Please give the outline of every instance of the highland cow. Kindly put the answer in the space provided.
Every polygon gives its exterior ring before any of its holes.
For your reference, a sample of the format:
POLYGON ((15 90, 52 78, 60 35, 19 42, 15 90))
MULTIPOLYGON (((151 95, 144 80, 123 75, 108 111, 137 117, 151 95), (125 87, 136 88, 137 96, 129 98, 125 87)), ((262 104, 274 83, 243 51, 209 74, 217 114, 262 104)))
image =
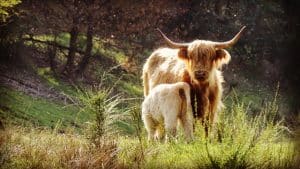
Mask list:
POLYGON ((170 48, 162 48, 155 50, 147 60, 143 67, 143 75, 144 95, 147 96, 155 86, 164 83, 168 83, 185 82, 189 84, 191 88, 191 100, 194 117, 201 120, 205 124, 206 137, 208 134, 208 126, 211 126, 214 122, 218 113, 224 105, 221 100, 223 91, 222 84, 224 80, 220 69, 222 65, 226 64, 230 61, 231 55, 223 48, 228 48, 234 45, 240 37, 245 27, 243 27, 235 36, 233 39, 225 42, 216 42, 205 40, 195 40, 189 43, 177 43, 172 41, 158 29, 160 33, 170 48))

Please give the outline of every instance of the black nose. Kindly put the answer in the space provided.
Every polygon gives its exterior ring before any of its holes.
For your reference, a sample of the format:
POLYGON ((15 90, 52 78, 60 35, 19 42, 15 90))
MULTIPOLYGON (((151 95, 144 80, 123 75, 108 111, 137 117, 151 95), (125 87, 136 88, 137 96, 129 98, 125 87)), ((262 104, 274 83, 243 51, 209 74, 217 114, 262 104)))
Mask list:
POLYGON ((205 71, 195 71, 194 74, 196 79, 199 80, 205 80, 207 78, 207 74, 209 74, 205 71))

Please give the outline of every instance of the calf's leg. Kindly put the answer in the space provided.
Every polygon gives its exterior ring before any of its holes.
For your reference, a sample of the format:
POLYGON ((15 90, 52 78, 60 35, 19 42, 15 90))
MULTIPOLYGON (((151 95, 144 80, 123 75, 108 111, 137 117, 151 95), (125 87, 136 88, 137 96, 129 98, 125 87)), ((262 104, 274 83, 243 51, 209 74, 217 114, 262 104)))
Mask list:
POLYGON ((154 140, 155 132, 156 134, 156 129, 157 127, 155 122, 151 116, 150 115, 146 115, 144 118, 144 122, 146 130, 147 130, 148 136, 148 140, 150 141, 154 140))

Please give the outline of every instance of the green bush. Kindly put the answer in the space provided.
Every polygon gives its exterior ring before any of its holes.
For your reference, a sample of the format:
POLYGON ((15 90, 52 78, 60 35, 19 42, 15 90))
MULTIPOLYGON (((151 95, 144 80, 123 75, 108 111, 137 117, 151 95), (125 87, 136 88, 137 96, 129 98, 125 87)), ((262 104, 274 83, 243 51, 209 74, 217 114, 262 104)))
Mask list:
POLYGON ((88 123, 88 130, 91 132, 88 132, 88 137, 92 139, 92 140, 96 140, 102 138, 103 136, 107 136, 110 134, 114 134, 114 130, 113 129, 115 121, 117 120, 120 113, 118 106, 120 103, 120 97, 119 95, 115 95, 111 96, 111 91, 109 90, 102 89, 95 92, 91 91, 90 92, 86 92, 81 96, 81 100, 83 104, 82 110, 80 111, 84 111, 84 112, 92 115, 94 120, 88 123))

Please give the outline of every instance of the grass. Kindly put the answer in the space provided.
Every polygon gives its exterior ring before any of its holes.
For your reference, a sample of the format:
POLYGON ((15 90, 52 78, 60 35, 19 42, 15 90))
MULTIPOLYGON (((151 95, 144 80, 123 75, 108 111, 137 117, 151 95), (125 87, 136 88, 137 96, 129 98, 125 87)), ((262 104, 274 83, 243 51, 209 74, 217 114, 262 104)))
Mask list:
POLYGON ((119 159, 127 168, 134 168, 138 167, 143 168, 298 168, 299 163, 298 160, 300 154, 296 146, 296 142, 289 140, 287 136, 289 130, 284 126, 282 121, 276 120, 276 113, 278 113, 277 101, 276 96, 273 101, 268 103, 261 109, 260 113, 255 116, 249 113, 249 106, 237 100, 233 101, 233 103, 226 111, 221 113, 216 127, 216 131, 207 139, 205 139, 203 127, 199 123, 196 127, 195 140, 189 144, 185 143, 182 134, 178 138, 177 142, 166 143, 146 142, 146 133, 142 132, 142 139, 140 142, 136 137, 132 138, 124 137, 120 139, 119 146, 122 150, 119 155, 119 159))
POLYGON ((295 145, 289 141, 277 142, 279 143, 258 144, 247 153, 245 147, 239 147, 242 145, 234 144, 229 142, 225 143, 208 142, 198 137, 194 141, 193 143, 189 144, 179 141, 179 143, 169 143, 165 144, 157 143, 148 143, 144 140, 142 143, 144 147, 144 157, 141 156, 142 151, 139 147, 139 143, 136 139, 124 138, 119 145, 123 151, 119 155, 120 160, 127 168, 136 168, 138 161, 142 163, 142 168, 296 168, 296 154, 295 145))
MULTIPOLYGON (((97 92, 89 92, 82 94, 81 103, 83 104, 80 112, 91 114, 93 117, 91 121, 87 127, 81 127, 85 130, 79 134, 75 131, 74 127, 68 127, 63 133, 60 131, 62 123, 57 123, 53 129, 40 129, 32 127, 5 127, 9 130, 3 131, 0 130, 0 166, 3 168, 56 168, 121 168, 117 160, 117 154, 118 150, 117 143, 118 134, 113 127, 115 122, 120 120, 119 115, 121 110, 118 106, 121 100, 119 96, 111 96, 109 90, 100 90, 97 92)), ((30 113, 32 110, 28 110, 30 113)))
MULTIPOLYGON (((46 129, 11 127, 5 132, 1 131, 0 147, 1 145, 0 157, 1 167, 6 168, 125 168, 234 168, 296 168, 300 165, 297 159, 300 156, 295 143, 288 138, 292 135, 289 130, 283 125, 283 121, 279 119, 276 115, 278 113, 277 94, 271 102, 267 102, 256 115, 249 113, 249 106, 235 97, 225 111, 219 114, 219 119, 215 129, 208 138, 205 139, 203 125, 196 123, 195 139, 190 143, 186 143, 183 137, 182 131, 180 131, 177 140, 169 143, 148 142, 146 139, 146 134, 143 127, 138 106, 124 108, 122 104, 125 100, 117 95, 113 95, 107 90, 100 90, 87 92, 82 99, 83 107, 82 112, 88 112, 93 115, 90 128, 83 128, 82 134, 75 132, 74 127, 70 127, 61 135, 59 131, 61 123, 57 123, 52 129, 46 129), (118 125, 122 122, 123 128, 131 127, 132 134, 124 134, 120 135, 118 125)), ((38 102, 36 106, 41 106, 42 104, 38 102)), ((49 106, 49 110, 54 108, 49 106)), ((18 100, 16 95, 14 99, 18 100)))
MULTIPOLYGON (((88 92, 90 96, 97 94, 93 89, 84 89, 87 93, 83 93, 79 90, 69 85, 54 77, 49 67, 45 67, 43 68, 37 68, 36 71, 37 76, 41 79, 41 82, 68 98, 68 101, 54 100, 39 97, 31 96, 8 87, 0 86, 0 118, 17 125, 23 125, 27 126, 29 125, 54 128, 57 123, 61 123, 61 128, 66 128, 72 126, 80 130, 86 126, 86 122, 90 122, 94 116, 93 112, 84 109, 84 104, 83 100, 80 100, 83 96, 85 100, 90 98, 85 97, 88 92)), ((121 92, 130 97, 136 97, 141 95, 141 87, 134 83, 131 77, 126 77, 130 75, 124 75, 118 78, 117 76, 107 72, 104 77, 101 76, 101 84, 99 84, 100 89, 108 86, 112 86, 115 88, 110 91, 121 92), (123 79, 124 76, 127 79, 123 79)), ((120 128, 124 129, 125 133, 132 133, 131 128, 128 123, 120 120, 115 123, 118 123, 120 128)), ((127 112, 126 108, 132 101, 122 101, 118 109, 121 115, 127 112)))
POLYGON ((138 97, 143 95, 143 91, 140 85, 136 85, 135 83, 122 81, 120 85, 120 89, 122 92, 127 93, 131 96, 134 97, 138 97))
POLYGON ((40 67, 42 68, 37 68, 36 72, 37 72, 38 77, 42 79, 45 84, 51 88, 54 88, 55 90, 55 91, 59 92, 64 95, 68 97, 69 99, 76 98, 80 96, 80 94, 78 91, 79 89, 67 83, 62 81, 56 77, 54 75, 50 68, 51 67, 40 67))
POLYGON ((91 115, 80 112, 78 107, 73 105, 66 105, 60 102, 56 101, 51 101, 47 99, 42 98, 38 98, 32 97, 21 92, 16 91, 9 88, 0 86, 1 103, 0 104, 0 114, 1 118, 11 122, 18 125, 24 124, 25 125, 32 124, 35 126, 41 126, 54 128, 57 122, 61 122, 63 126, 80 126, 87 121, 91 119, 91 115))
POLYGON ((116 154, 117 150, 116 143, 113 139, 109 138, 100 142, 94 143, 87 139, 82 135, 77 135, 74 133, 60 134, 55 131, 57 130, 41 130, 25 128, 16 128, 14 127, 5 132, 0 131, 2 141, 5 137, 5 144, 0 141, 1 151, 1 159, 0 168, 13 168, 17 169, 34 168, 42 169, 59 168, 78 168, 82 169, 87 168, 119 168, 118 166, 116 154))

